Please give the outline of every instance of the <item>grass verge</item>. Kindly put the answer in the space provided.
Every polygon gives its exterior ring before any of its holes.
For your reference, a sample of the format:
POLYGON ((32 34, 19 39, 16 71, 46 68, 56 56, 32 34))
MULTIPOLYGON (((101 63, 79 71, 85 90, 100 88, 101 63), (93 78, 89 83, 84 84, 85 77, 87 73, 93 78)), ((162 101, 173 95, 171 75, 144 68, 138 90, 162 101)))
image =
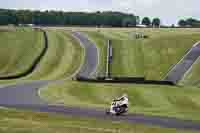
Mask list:
POLYGON ((34 31, 33 29, 28 29, 24 30, 20 29, 15 30, 17 31, 12 31, 0 32, 0 43, 1 41, 0 50, 0 77, 4 77, 18 75, 27 71, 33 64, 33 63, 36 59, 41 53, 44 47, 44 40, 43 33, 38 31, 34 31))
POLYGON ((133 76, 138 77, 144 76, 144 63, 142 47, 141 45, 137 40, 129 39, 124 35, 127 35, 122 33, 118 34, 114 32, 106 31, 101 32, 101 33, 112 41, 113 54, 113 58, 111 68, 112 76, 122 76, 129 77, 133 76))
POLYGON ((182 58, 192 46, 194 44, 198 41, 200 40, 200 34, 198 34, 194 33, 196 34, 191 34, 185 35, 181 34, 177 34, 165 36, 156 37, 155 39, 151 39, 143 43, 144 59, 145 64, 144 62, 145 75, 147 78, 148 79, 154 79, 156 80, 163 79, 166 75, 169 70, 182 59, 182 58))
POLYGON ((125 30, 121 29, 121 31, 116 29, 103 29, 99 31, 105 36, 113 41, 113 51, 112 74, 115 76, 144 76, 148 79, 159 80, 164 78, 167 73, 174 65, 180 61, 180 60, 192 46, 195 43, 200 40, 200 34, 197 32, 192 30, 184 29, 138 29, 125 30), (149 37, 145 39, 142 38, 140 39, 135 39, 135 33, 140 33, 149 37))
POLYGON ((69 116, 65 116, 53 114, 41 113, 36 113, 24 111, 19 111, 12 109, 0 109, 0 118, 1 116, 0 125, 0 132, 3 133, 36 133, 46 133, 44 132, 53 133, 69 133, 67 132, 74 133, 126 133, 160 133, 197 133, 197 131, 187 131, 174 129, 164 128, 134 124, 130 124, 122 122, 114 122, 107 120, 99 120, 88 118, 81 118, 69 116))
POLYGON ((80 45, 70 34, 70 33, 62 31, 49 31, 51 30, 47 31, 48 39, 49 43, 48 44, 48 48, 46 53, 37 66, 33 72, 25 77, 19 79, 11 80, 0 81, 1 84, 7 84, 23 82, 31 80, 49 80, 66 78, 72 75, 79 67, 83 59, 83 50, 80 45))
POLYGON ((49 46, 48 50, 46 54, 43 58, 38 66, 32 74, 30 75, 29 76, 30 79, 58 79, 67 77, 74 73, 79 67, 82 59, 82 49, 78 43, 74 38, 72 38, 70 34, 66 32, 62 31, 47 31, 48 36, 49 46))

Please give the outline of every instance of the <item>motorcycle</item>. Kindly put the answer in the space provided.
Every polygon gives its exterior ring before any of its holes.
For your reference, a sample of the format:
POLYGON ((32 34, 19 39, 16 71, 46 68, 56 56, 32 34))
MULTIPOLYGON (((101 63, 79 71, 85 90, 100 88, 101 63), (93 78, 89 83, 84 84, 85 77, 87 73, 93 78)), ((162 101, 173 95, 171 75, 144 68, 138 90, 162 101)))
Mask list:
POLYGON ((106 114, 109 115, 110 114, 118 116, 124 114, 128 112, 128 99, 126 98, 122 98, 120 99, 116 99, 118 100, 114 99, 111 104, 110 109, 106 111, 106 114))

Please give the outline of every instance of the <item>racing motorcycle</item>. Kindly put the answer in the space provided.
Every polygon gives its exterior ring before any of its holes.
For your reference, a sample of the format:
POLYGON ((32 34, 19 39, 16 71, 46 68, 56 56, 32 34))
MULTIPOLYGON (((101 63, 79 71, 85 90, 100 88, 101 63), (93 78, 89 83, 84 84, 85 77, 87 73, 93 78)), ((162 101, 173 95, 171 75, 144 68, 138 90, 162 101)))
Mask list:
POLYGON ((118 99, 114 99, 111 104, 110 109, 106 111, 106 114, 110 114, 119 116, 120 115, 124 114, 128 112, 128 98, 125 96, 122 97, 118 99))

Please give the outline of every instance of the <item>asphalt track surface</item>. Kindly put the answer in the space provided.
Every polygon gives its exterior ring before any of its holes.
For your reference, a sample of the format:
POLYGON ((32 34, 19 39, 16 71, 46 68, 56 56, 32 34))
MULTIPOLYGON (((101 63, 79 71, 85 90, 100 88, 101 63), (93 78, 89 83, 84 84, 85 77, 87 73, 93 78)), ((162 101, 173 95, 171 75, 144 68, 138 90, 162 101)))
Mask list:
POLYGON ((91 41, 90 42, 88 38, 79 32, 72 32, 72 35, 79 41, 81 46, 83 47, 85 52, 85 56, 84 63, 82 65, 80 70, 77 74, 77 76, 82 77, 90 78, 95 72, 98 64, 98 52, 96 47, 95 44, 94 45, 91 41))
POLYGON ((185 74, 192 66, 195 62, 200 56, 200 42, 199 42, 193 46, 189 51, 181 60, 177 65, 175 65, 167 75, 164 80, 169 81, 171 81, 176 84, 179 81, 183 78, 185 74))
MULTIPOLYGON (((135 123, 151 125, 169 128, 183 129, 192 130, 199 130, 200 132, 200 121, 181 120, 173 118, 164 117, 150 116, 146 116, 138 114, 130 114, 123 116, 111 116, 105 115, 105 110, 99 109, 80 108, 76 107, 70 107, 60 106, 48 105, 48 103, 41 99, 38 95, 38 88, 40 88, 50 83, 63 82, 61 81, 35 81, 33 82, 20 84, 16 85, 12 85, 4 87, 0 87, 0 106, 11 108, 15 108, 24 110, 28 110, 40 112, 46 112, 54 114, 59 114, 75 116, 84 117, 88 117, 100 119, 106 119, 116 121, 123 121, 131 123, 135 123)), ((77 35, 76 37, 80 40, 82 45, 87 47, 88 46, 92 44, 84 44, 88 41, 83 41, 84 36, 83 36, 79 33, 73 33, 73 35, 77 35)), ((87 74, 90 75, 94 72, 93 68, 92 71, 88 72, 84 72, 83 76, 87 74)), ((93 53, 94 52, 88 51, 85 52, 89 52, 93 53)), ((89 69, 85 69, 83 70, 87 70, 89 69)), ((90 49, 93 50, 93 48, 90 49)), ((80 71, 79 74, 81 74, 80 71)))

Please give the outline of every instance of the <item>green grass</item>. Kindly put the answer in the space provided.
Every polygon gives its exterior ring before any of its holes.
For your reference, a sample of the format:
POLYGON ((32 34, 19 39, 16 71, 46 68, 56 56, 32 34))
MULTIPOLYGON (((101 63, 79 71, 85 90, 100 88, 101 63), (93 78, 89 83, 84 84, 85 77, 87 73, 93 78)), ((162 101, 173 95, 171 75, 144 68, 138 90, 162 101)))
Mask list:
POLYGON ((41 113, 36 113, 24 111, 17 111, 13 109, 0 109, 0 132, 3 133, 69 133, 67 132, 74 133, 197 133, 197 131, 188 130, 188 131, 174 129, 155 127, 157 126, 151 126, 135 124, 131 124, 123 122, 116 122, 108 120, 98 120, 90 118, 81 118, 69 116, 65 116, 53 114, 41 113))
POLYGON ((82 61, 83 50, 82 49, 78 43, 69 33, 62 31, 47 31, 49 46, 48 50, 46 54, 43 58, 38 66, 35 70, 28 78, 31 79, 58 79, 65 78, 71 75, 72 74, 79 68, 80 64, 82 61))
POLYGON ((58 84, 50 85, 42 89, 40 92, 41 97, 46 100, 53 104, 64 104, 70 106, 80 106, 85 107, 85 106, 93 108, 108 108, 112 99, 120 96, 125 92, 129 95, 130 108, 130 113, 136 113, 150 115, 162 116, 175 117, 183 119, 200 120, 199 109, 200 111, 200 94, 199 96, 200 91, 198 88, 188 87, 175 87, 167 86, 145 85, 111 84, 92 84, 76 82, 66 81, 62 84, 58 84))
POLYGON ((184 77, 180 82, 180 84, 190 86, 195 86, 200 87, 200 78, 199 76, 200 72, 200 68, 199 70, 200 66, 200 57, 193 65, 191 69, 188 71, 184 77))
POLYGON ((145 75, 147 79, 163 79, 166 75, 169 70, 177 63, 181 60, 181 59, 192 46, 194 44, 198 41, 200 40, 200 34, 195 34, 190 34, 186 35, 182 34, 173 34, 166 36, 161 36, 157 38, 153 38, 143 43, 144 61, 144 63, 145 75))
POLYGON ((2 77, 14 75, 18 75, 27 71, 33 64, 35 60, 41 53, 44 47, 44 40, 43 33, 38 31, 35 31, 31 29, 25 29, 27 30, 22 29, 18 29, 15 31, 9 31, 1 32, 0 30, 0 43, 1 41, 0 50, 0 77, 2 77))
POLYGON ((129 39, 128 36, 128 35, 122 33, 107 31, 102 31, 101 33, 112 41, 113 53, 113 59, 111 67, 111 71, 113 76, 128 76, 126 77, 133 76, 144 76, 144 63, 142 47, 140 43, 136 40, 129 39))
POLYGON ((80 45, 70 34, 70 33, 62 31, 49 31, 51 30, 47 31, 48 39, 49 42, 47 51, 43 58, 41 60, 36 68, 32 73, 27 76, 20 79, 5 81, 0 81, 1 84, 10 83, 23 82, 27 80, 46 80, 59 79, 66 78, 72 75, 79 67, 82 62, 83 58, 83 50, 80 45))
POLYGON ((127 40, 121 41, 123 40, 112 40, 113 45, 113 61, 111 67, 112 75, 115 76, 139 76, 139 77, 144 75, 144 63, 143 52, 140 44, 138 43, 134 43, 133 41, 127 40))
POLYGON ((176 64, 196 42, 200 40, 200 35, 197 31, 199 30, 177 29, 129 29, 131 30, 119 29, 100 29, 101 33, 108 38, 112 39, 113 43, 113 53, 112 74, 115 76, 144 76, 148 79, 157 79, 155 80, 163 79, 172 66, 176 64), (135 39, 134 34, 136 33, 142 33, 146 35, 150 37, 146 39, 135 39))

